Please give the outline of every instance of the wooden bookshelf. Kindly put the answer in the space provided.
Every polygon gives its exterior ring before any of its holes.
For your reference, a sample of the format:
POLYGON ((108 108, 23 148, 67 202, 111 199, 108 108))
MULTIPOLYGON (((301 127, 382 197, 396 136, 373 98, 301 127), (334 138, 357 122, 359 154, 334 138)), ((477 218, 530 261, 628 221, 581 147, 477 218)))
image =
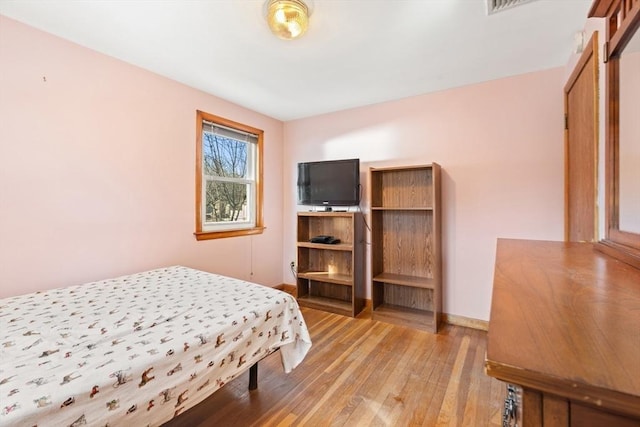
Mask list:
POLYGON ((371 265, 372 271, 371 290, 374 319, 409 326, 434 332, 438 330, 442 311, 441 280, 441 243, 440 206, 441 202, 440 181, 440 166, 434 163, 429 165, 370 169, 371 231, 371 265))
POLYGON ((296 285, 299 305, 354 317, 363 310, 365 302, 363 232, 363 223, 362 214, 355 212, 299 212, 297 218, 297 274, 296 285), (310 243, 311 238, 319 235, 329 235, 341 240, 339 244, 310 243))

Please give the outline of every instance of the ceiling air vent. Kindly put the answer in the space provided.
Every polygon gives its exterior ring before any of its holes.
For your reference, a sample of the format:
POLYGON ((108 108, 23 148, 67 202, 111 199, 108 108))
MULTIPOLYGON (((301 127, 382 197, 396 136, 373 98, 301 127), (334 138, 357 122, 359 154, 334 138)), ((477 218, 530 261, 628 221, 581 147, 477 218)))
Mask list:
POLYGON ((489 15, 509 9, 513 7, 521 5, 535 0, 487 0, 487 12, 489 15))

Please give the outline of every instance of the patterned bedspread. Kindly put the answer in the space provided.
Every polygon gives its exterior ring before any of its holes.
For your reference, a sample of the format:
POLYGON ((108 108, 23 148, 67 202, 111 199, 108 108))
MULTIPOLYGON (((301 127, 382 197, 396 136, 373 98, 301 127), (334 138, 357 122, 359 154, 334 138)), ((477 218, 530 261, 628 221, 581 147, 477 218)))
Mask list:
POLYGON ((275 349, 279 348, 285 372, 289 372, 302 361, 311 345, 307 328, 294 298, 281 291, 231 278, 177 266, 82 285, 2 299, 0 305, 0 426, 136 426, 159 425, 198 403, 275 349))

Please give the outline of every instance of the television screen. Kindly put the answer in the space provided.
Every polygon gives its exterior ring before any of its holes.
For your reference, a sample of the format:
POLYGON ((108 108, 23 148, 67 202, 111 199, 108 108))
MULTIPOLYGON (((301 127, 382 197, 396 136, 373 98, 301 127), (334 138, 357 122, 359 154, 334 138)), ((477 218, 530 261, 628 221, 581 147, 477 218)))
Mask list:
POLYGON ((298 163, 298 204, 302 205, 325 206, 351 206, 358 205, 360 201, 360 190, 359 159, 340 160, 298 163))

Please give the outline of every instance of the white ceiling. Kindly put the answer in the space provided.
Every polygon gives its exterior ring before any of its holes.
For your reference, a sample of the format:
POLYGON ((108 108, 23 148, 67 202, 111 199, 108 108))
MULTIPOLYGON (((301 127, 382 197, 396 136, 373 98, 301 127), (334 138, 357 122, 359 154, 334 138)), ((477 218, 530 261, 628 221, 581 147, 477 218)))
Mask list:
POLYGON ((485 0, 315 0, 308 33, 296 41, 283 41, 270 34, 262 13, 263 0, 0 0, 1 14, 280 120, 286 121, 440 90, 565 65, 575 45, 575 34, 583 29, 592 0, 538 0, 491 15, 487 15, 485 0))

